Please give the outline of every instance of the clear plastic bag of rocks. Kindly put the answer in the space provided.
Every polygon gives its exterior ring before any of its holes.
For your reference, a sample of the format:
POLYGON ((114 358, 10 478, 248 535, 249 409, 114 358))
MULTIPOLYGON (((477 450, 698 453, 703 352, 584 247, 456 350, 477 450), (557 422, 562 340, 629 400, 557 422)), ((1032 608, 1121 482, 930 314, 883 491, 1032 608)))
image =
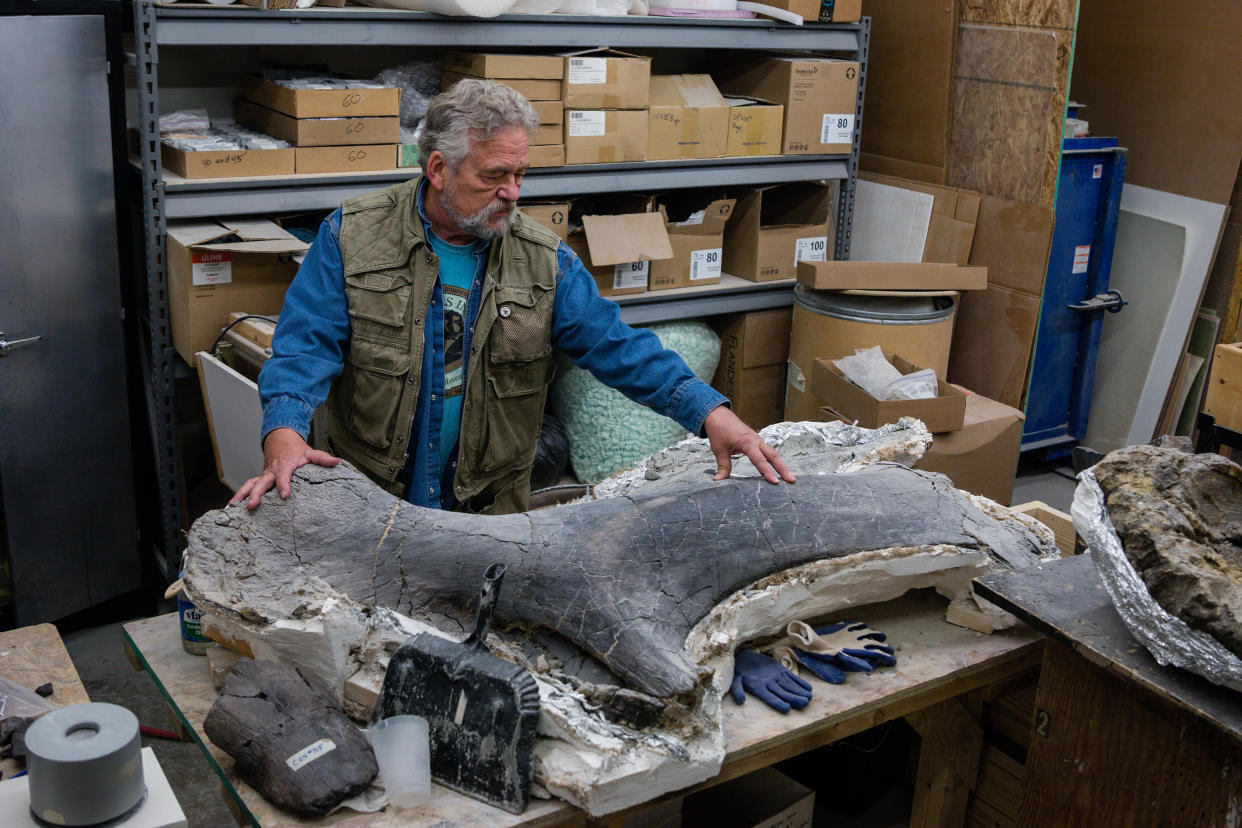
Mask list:
POLYGON ((173 133, 179 133, 206 132, 211 126, 207 109, 190 109, 162 114, 159 119, 160 134, 173 133))
POLYGON ((417 60, 384 69, 375 77, 374 81, 385 86, 394 86, 400 88, 400 124, 407 129, 413 129, 417 127, 425 115, 430 99, 439 92, 442 68, 440 60, 417 60))
POLYGON ((854 354, 834 361, 838 369, 852 382, 865 390, 878 400, 931 398, 937 395, 938 388, 934 371, 924 370, 905 376, 886 358, 880 346, 874 346, 864 349, 856 349, 854 354))

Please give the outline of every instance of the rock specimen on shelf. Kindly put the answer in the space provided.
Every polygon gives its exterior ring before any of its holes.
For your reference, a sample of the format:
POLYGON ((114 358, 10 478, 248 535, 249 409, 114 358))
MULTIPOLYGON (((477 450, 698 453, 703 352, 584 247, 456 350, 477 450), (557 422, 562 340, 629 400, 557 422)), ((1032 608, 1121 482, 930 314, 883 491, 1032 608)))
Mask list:
POLYGON ((371 745, 346 717, 336 699, 319 678, 305 669, 273 662, 244 659, 238 662, 224 681, 221 693, 204 720, 204 730, 211 741, 235 759, 238 775, 270 801, 302 814, 325 815, 346 799, 362 791, 379 772, 371 745))
POLYGON ((1109 453, 1093 470, 1104 495, 1109 516, 1122 542, 1123 550, 1157 604, 1192 628, 1208 633, 1234 654, 1242 657, 1242 467, 1215 453, 1191 454, 1172 448, 1133 446, 1109 453))

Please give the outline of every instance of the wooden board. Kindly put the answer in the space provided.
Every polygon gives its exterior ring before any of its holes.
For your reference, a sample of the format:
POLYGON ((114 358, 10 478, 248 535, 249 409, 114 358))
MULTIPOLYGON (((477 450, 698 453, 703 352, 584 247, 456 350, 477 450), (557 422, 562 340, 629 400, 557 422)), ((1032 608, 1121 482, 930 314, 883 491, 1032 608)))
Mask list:
MULTIPOLYGON (((727 754, 721 775, 694 789, 706 788, 820 746, 1022 672, 1039 663, 1043 638, 1025 625, 987 636, 943 622, 946 601, 930 591, 917 591, 887 603, 867 607, 865 617, 872 626, 887 633, 898 651, 899 668, 854 675, 842 686, 819 684, 809 708, 783 717, 752 698, 742 707, 725 698, 723 715, 727 754)), ((234 775, 232 761, 205 738, 200 725, 215 697, 205 660, 185 653, 179 645, 175 613, 124 625, 126 640, 183 719, 244 808, 264 825, 309 825, 267 803, 234 775)), ((327 821, 378 828, 408 824, 411 818, 459 826, 487 826, 584 824, 586 815, 562 802, 535 801, 520 818, 437 787, 432 802, 421 810, 371 815, 343 814, 327 821)), ((611 823, 628 815, 628 811, 607 818, 611 823)))
POLYGON ((1034 518, 1053 530, 1056 544, 1064 558, 1075 554, 1077 542, 1077 534, 1070 515, 1056 509, 1041 501, 1032 501, 1012 506, 1013 510, 1034 518))
POLYGON ((1017 825, 1033 828, 1054 825, 1175 826, 1238 825, 1237 796, 1242 787, 1242 745, 1205 721, 1174 708, 1166 698, 1101 668, 1059 641, 1049 641, 1036 702, 1036 722, 1017 825))
POLYGON ((1214 352, 1203 411, 1215 418, 1217 424, 1235 430, 1242 430, 1242 343, 1224 343, 1216 346, 1214 352))
MULTIPOLYGON (((0 675, 32 692, 38 687, 49 682, 53 685, 53 694, 46 700, 54 706, 65 706, 91 701, 55 626, 47 623, 0 632, 0 675)), ((12 759, 0 760, 0 777, 7 778, 20 769, 20 765, 12 759)))
POLYGON ((975 581, 976 592, 1064 643, 1106 670, 1146 690, 1242 743, 1242 707, 1239 695, 1191 673, 1172 667, 1161 667, 1141 644, 1129 633, 1103 587, 1090 555, 1080 555, 1019 570, 983 576, 975 581))
POLYGON ((1079 18, 1073 82, 1074 99, 1087 105, 1085 115, 1094 134, 1119 136, 1129 151, 1125 180, 1135 184, 1220 204, 1228 203, 1242 157, 1242 108, 1237 106, 1242 90, 1242 8, 1235 0, 1204 0, 1179 6, 1174 14, 1162 0, 1094 0, 1083 3, 1079 18))

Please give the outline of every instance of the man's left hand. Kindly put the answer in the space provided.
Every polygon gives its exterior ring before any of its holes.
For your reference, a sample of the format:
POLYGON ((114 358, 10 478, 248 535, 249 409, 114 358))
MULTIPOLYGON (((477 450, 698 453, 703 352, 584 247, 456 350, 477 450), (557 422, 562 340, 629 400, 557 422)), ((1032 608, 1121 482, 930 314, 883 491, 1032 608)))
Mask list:
POLYGON ((767 481, 776 484, 782 479, 792 484, 796 479, 776 450, 767 445, 757 433, 743 422, 726 405, 720 405, 709 413, 704 423, 704 429, 717 462, 717 471, 712 480, 722 480, 729 477, 732 467, 732 455, 744 454, 767 481))

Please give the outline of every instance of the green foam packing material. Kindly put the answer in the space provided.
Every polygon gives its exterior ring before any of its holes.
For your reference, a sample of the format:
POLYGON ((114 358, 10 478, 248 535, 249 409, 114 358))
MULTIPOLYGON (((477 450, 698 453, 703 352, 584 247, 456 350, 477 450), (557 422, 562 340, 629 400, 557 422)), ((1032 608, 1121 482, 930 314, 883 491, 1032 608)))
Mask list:
MULTIPOLYGON (((552 410, 562 421, 568 436, 572 466, 580 481, 594 483, 618 471, 631 467, 646 456, 676 443, 687 436, 685 429, 674 421, 604 385, 586 370, 576 367, 562 354, 558 354, 557 377, 551 392, 552 410)), ((709 383, 720 357, 720 338, 701 320, 682 320, 645 326, 657 335, 664 347, 679 354, 699 379, 709 383)))

